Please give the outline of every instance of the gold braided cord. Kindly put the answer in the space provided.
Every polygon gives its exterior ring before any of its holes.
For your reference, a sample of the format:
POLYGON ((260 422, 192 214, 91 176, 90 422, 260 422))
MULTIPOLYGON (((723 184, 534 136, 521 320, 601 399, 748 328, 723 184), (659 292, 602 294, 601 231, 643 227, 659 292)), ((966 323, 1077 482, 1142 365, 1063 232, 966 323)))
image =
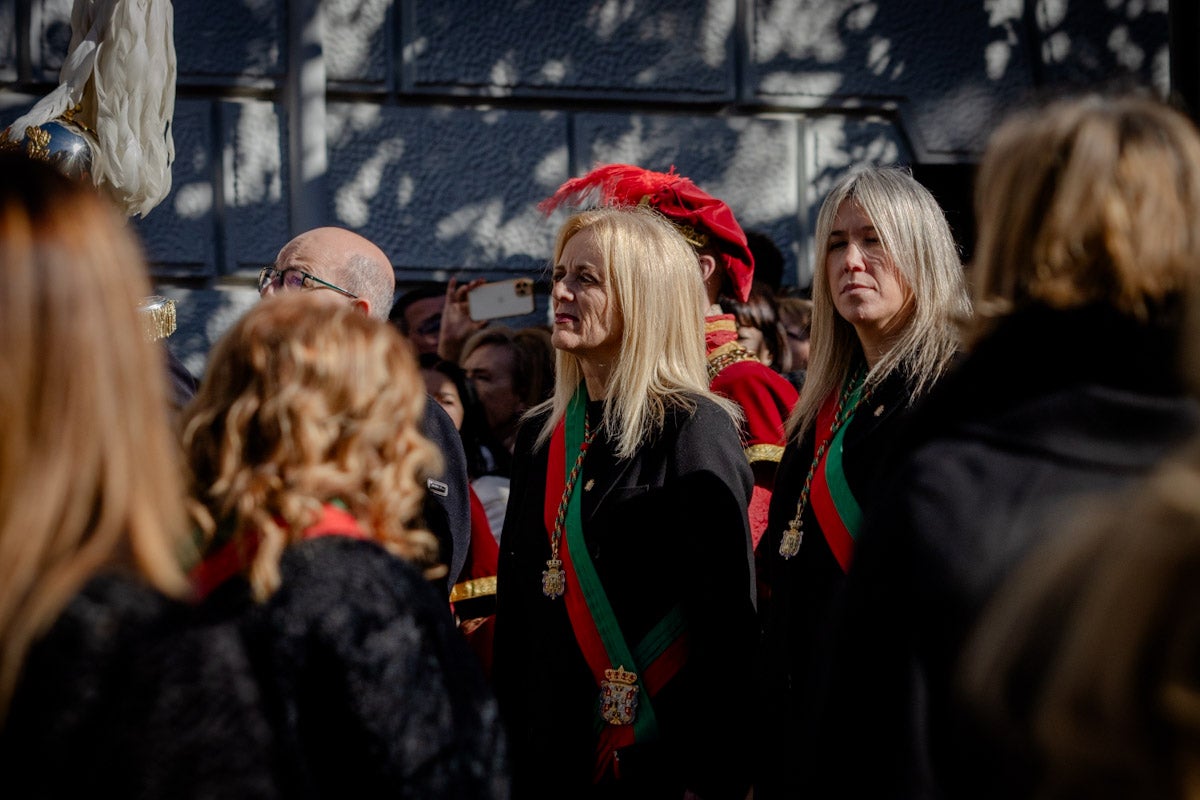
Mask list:
MULTIPOLYGON (((853 405, 846 410, 845 403, 856 388, 865 381, 866 369, 864 364, 857 372, 843 387, 838 400, 827 437, 820 441, 805 479, 797 504, 795 514, 788 524, 788 530, 781 541, 779 552, 784 559, 789 559, 797 553, 803 536, 803 513, 808 504, 812 483, 817 469, 828 448, 840 429, 853 418, 858 408, 870 398, 870 390, 863 391, 853 405), (788 538, 791 533, 797 534, 790 548, 788 538)), ((820 431, 815 431, 816 436, 820 435, 820 431)))
POLYGON ((551 539, 552 559, 558 560, 559 545, 565 525, 565 521, 570 501, 588 449, 596 433, 590 426, 590 422, 585 415, 585 428, 584 439, 571 471, 567 479, 557 513, 551 539))
POLYGON ((749 463, 764 461, 778 463, 781 459, 784 451, 784 447, 780 445, 764 444, 757 444, 745 448, 745 453, 749 463))

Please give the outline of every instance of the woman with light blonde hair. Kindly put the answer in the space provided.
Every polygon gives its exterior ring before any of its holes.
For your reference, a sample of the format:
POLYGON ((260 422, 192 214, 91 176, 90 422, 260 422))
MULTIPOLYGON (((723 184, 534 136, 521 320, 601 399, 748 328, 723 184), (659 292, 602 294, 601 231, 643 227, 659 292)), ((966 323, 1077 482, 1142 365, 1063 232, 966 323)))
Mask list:
POLYGON ((494 711, 471 655, 453 628, 444 600, 427 580, 444 575, 435 538, 418 523, 426 476, 438 469, 438 453, 419 432, 426 394, 411 350, 396 330, 348 305, 331 305, 310 293, 291 293, 263 300, 232 327, 214 348, 206 378, 182 417, 183 442, 205 559, 191 573, 211 615, 237 620, 251 646, 252 666, 276 702, 267 715, 289 754, 285 770, 318 796, 376 796, 399 792, 425 797, 492 796, 501 789, 502 757, 494 711))
POLYGON ((970 310, 958 251, 943 212, 934 197, 905 170, 894 168, 861 168, 848 174, 830 191, 819 212, 816 226, 814 263, 822 267, 814 270, 812 293, 811 350, 805 390, 788 423, 789 439, 798 440, 811 428, 822 403, 830 393, 843 388, 857 362, 867 367, 863 384, 866 392, 897 372, 905 378, 914 399, 926 393, 947 368, 959 345, 958 325, 967 320, 970 310), (860 269, 853 261, 848 266, 839 254, 849 248, 862 246, 868 265, 872 249, 884 254, 891 261, 902 285, 894 311, 880 320, 872 319, 870 302, 847 303, 845 314, 840 297, 863 291, 842 276, 860 269), (861 242, 847 223, 855 221, 863 223, 861 242), (856 208, 859 212, 857 221, 849 212, 856 208))
POLYGON ((749 786, 746 741, 725 733, 744 728, 755 630, 747 504, 753 480, 739 442, 735 410, 709 391, 704 345, 705 294, 695 251, 670 223, 647 207, 602 207, 571 216, 559 231, 552 270, 556 380, 553 398, 530 412, 518 435, 509 506, 501 539, 493 678, 511 739, 515 797, 654 796, 741 797, 749 786), (711 690, 721 684, 720 713, 713 713, 711 690))
POLYGON ((822 638, 853 557, 864 514, 881 490, 881 479, 907 412, 947 370, 958 344, 957 324, 967 317, 969 308, 960 260, 946 218, 933 196, 906 171, 897 168, 863 167, 839 179, 822 204, 817 220, 809 364, 801 397, 788 421, 788 443, 776 475, 759 578, 770 600, 764 603, 764 668, 759 703, 765 730, 756 789, 761 797, 790 796, 798 792, 801 740, 814 721, 822 663, 829 655, 822 638))
MULTIPOLYGON (((830 673, 835 679, 824 695, 830 713, 819 722, 824 748, 815 757, 831 783, 858 796, 1032 797, 1028 764, 990 760, 991 732, 974 720, 953 690, 968 636, 997 587, 1033 547, 1060 537, 1098 503, 1139 480, 1198 429, 1200 411, 1181 383, 1178 363, 1186 288, 1200 275, 1200 137, 1187 118, 1150 97, 1088 95, 1064 98, 1016 113, 998 128, 985 150, 976 181, 978 240, 972 274, 976 311, 968 353, 915 412, 905 438, 907 453, 868 520, 840 622, 845 644, 830 673), (852 742, 854 763, 878 764, 843 781, 852 742), (873 722, 868 732, 855 722, 869 713, 873 722)), ((1089 666, 1102 673, 1110 666, 1099 659, 1089 666)), ((1122 529, 1137 540, 1136 525, 1122 529)))

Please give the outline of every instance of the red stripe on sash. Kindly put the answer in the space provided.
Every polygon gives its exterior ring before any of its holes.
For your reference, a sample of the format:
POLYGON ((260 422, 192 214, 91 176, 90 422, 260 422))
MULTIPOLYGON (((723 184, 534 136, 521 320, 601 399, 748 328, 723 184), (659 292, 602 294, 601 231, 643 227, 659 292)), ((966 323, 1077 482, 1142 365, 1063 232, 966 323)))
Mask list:
MULTIPOLYGON (((838 512, 831 496, 826 475, 828 447, 833 446, 834 435, 831 431, 836 419, 839 394, 835 391, 828 396, 819 410, 816 421, 816 431, 825 434, 826 451, 817 465, 810 490, 810 503, 819 526, 835 558, 844 572, 848 572, 854 549, 854 540, 838 512)), ((815 441, 814 448, 819 448, 821 443, 815 441)))
MULTIPOLYGON (((559 557, 562 561, 565 574, 566 587, 562 598, 577 642, 597 686, 604 680, 604 670, 613 668, 577 578, 565 533, 559 541, 559 557)), ((565 419, 559 421, 550 440, 544 508, 544 521, 548 537, 552 537, 558 510, 566 484, 565 419)), ((612 766, 612 752, 634 742, 634 731, 631 725, 619 726, 605 725, 601 731, 597 745, 593 782, 598 782, 612 766)), ((636 669, 635 665, 626 665, 628 669, 636 669)))
MULTIPOLYGON (((559 557, 563 563, 566 588, 562 598, 578 645, 598 688, 605 679, 605 670, 618 666, 612 663, 579 581, 565 532, 559 543, 559 557)), ((548 537, 552 537, 556 518, 566 483, 565 420, 560 420, 550 439, 544 507, 544 523, 548 537)), ((644 702, 655 696, 685 664, 689 653, 689 644, 687 636, 679 636, 647 665, 642 665, 639 675, 641 685, 649 695, 644 702)), ((620 774, 615 752, 636 742, 635 725, 614 726, 605 724, 600 730, 596 745, 592 781, 597 784, 610 772, 619 780, 620 774)), ((620 665, 630 670, 638 670, 639 664, 620 665)))
MULTIPOLYGON (((604 670, 611 668, 607 652, 578 582, 567 544, 567 537, 562 535, 559 545, 559 556, 563 563, 566 581, 566 589, 563 598, 576 639, 597 684, 604 680, 604 670)), ((548 537, 552 536, 558 509, 566 483, 565 444, 565 421, 560 420, 552 435, 550 443, 544 509, 544 520, 548 537)))
POLYGON ((824 459, 814 478, 810 494, 811 505, 826 541, 844 573, 849 570, 854 550, 854 540, 840 516, 834 504, 825 475, 824 459))

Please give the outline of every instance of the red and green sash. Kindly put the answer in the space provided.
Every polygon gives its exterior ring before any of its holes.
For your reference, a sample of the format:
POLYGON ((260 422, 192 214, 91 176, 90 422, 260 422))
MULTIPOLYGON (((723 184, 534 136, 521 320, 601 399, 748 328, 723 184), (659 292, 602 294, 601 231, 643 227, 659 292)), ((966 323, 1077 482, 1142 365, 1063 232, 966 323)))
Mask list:
MULTIPOLYGON (((209 554, 190 571, 191 581, 198 597, 203 598, 234 575, 240 574, 253 560, 258 548, 260 534, 255 530, 247 530, 243 536, 236 536, 231 528, 220 533, 209 549, 209 554)), ((369 538, 357 520, 341 505, 325 504, 317 521, 302 532, 302 539, 310 539, 332 535, 339 535, 360 539, 369 538)), ((276 522, 282 525, 282 520, 276 522)))
MULTIPOLYGON (((651 701, 679 670, 687 659, 688 643, 681 611, 676 607, 631 651, 627 644, 592 561, 583 536, 580 492, 576 489, 570 498, 559 553, 566 579, 566 589, 562 597, 578 644, 598 688, 605 679, 605 670, 621 668, 637 674, 640 702, 632 725, 610 725, 601 720, 597 709, 597 741, 593 782, 601 780, 610 770, 619 778, 619 766, 614 756, 617 750, 634 743, 652 740, 658 737, 658 724, 651 701)), ((586 409, 586 395, 582 385, 569 404, 565 420, 560 422, 551 436, 544 509, 544 520, 548 535, 552 535, 556 515, 565 488, 569 466, 565 454, 578 452, 582 444, 586 409)))
MULTIPOLYGON (((839 427, 829 443, 825 454, 814 475, 810 492, 810 501, 818 523, 832 552, 844 572, 848 572, 853 554, 854 544, 862 523, 862 511, 847 482, 843 466, 842 453, 844 436, 851 419, 847 419, 839 427)), ((861 382, 849 396, 838 402, 838 392, 832 392, 819 409, 815 429, 819 432, 832 430, 840 406, 852 410, 858 406, 863 390, 861 382)))

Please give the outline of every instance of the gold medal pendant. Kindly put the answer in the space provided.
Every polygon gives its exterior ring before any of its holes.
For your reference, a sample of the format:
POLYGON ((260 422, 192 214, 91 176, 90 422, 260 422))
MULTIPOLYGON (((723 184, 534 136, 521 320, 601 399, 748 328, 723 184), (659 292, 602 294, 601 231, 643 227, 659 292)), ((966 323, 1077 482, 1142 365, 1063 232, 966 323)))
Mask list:
POLYGON ((794 518, 789 524, 788 528, 784 533, 779 548, 779 553, 785 560, 795 556, 799 551, 803 535, 801 525, 794 518))
POLYGON ((554 599, 562 596, 565 591, 565 573, 562 568, 562 561, 556 558, 552 558, 546 561, 547 569, 542 572, 542 591, 545 596, 554 599))

